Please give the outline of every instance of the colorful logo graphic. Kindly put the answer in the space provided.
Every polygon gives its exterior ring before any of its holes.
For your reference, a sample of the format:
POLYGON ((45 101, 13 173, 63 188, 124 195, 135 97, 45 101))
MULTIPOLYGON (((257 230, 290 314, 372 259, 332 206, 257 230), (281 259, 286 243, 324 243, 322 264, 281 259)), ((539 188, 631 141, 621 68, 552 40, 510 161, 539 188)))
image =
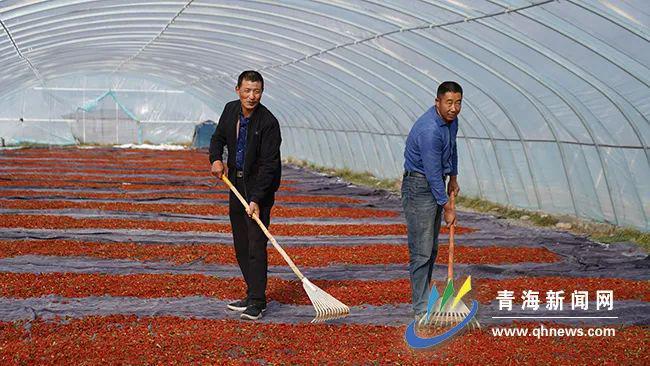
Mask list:
POLYGON ((466 280, 453 300, 453 302, 449 301, 452 297, 454 292, 453 282, 449 281, 441 298, 434 285, 431 289, 431 293, 428 300, 427 312, 423 319, 418 320, 424 326, 441 324, 441 326, 457 324, 442 334, 431 337, 423 338, 418 336, 415 331, 416 325, 416 320, 410 323, 406 330, 405 337, 408 344, 413 348, 419 349, 431 347, 439 344, 449 339, 457 334, 469 324, 475 316, 478 310, 478 302, 474 300, 470 309, 462 302, 461 298, 471 290, 471 275, 466 280))

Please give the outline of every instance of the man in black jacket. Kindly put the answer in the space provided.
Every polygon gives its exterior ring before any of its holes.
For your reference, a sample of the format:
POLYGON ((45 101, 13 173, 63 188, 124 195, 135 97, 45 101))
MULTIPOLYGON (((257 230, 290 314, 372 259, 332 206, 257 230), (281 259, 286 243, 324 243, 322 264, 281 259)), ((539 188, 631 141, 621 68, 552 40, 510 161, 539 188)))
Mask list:
POLYGON ((212 174, 221 179, 225 173, 249 204, 246 209, 233 193, 230 193, 229 212, 237 260, 247 286, 247 298, 229 304, 228 308, 234 311, 242 311, 241 319, 256 320, 262 318, 262 312, 266 310, 267 260, 267 237, 250 216, 255 215, 268 227, 270 223, 270 214, 274 201, 274 196, 280 185, 281 173, 280 145, 281 137, 278 121, 270 111, 260 103, 264 85, 262 75, 255 71, 244 71, 239 77, 235 90, 240 99, 227 103, 221 115, 215 132, 212 137, 209 151, 212 174), (228 155, 227 166, 222 162, 224 147, 227 146, 228 155))

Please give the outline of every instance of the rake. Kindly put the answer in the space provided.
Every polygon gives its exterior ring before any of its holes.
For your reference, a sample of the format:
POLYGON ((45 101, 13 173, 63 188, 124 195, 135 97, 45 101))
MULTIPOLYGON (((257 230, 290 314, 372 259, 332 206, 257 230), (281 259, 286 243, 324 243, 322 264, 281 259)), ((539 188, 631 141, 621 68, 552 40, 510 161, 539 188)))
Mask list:
MULTIPOLYGON (((350 311, 349 307, 343 303, 315 285, 304 276, 291 259, 278 243, 258 217, 254 215, 252 217, 256 222, 276 249, 281 255, 296 275, 301 281, 306 292, 316 311, 316 315, 311 323, 318 323, 326 321, 345 317, 349 315, 350 311)), ((245 207, 249 207, 247 203, 225 174, 221 178, 245 207)))
MULTIPOLYGON (((448 266, 447 284, 441 298, 434 285, 432 287, 429 299, 427 315, 421 319, 423 325, 433 325, 433 327, 445 327, 455 325, 464 320, 469 315, 470 310, 461 299, 466 294, 471 290, 471 276, 468 276, 453 301, 450 301, 454 294, 453 273, 453 267, 455 222, 450 227, 449 231, 448 266), (430 311, 435 309, 438 309, 434 314, 430 311)), ((455 196, 452 192, 450 196, 451 209, 455 209, 455 196)), ((470 323, 470 327, 480 328, 479 322, 474 318, 470 323)))

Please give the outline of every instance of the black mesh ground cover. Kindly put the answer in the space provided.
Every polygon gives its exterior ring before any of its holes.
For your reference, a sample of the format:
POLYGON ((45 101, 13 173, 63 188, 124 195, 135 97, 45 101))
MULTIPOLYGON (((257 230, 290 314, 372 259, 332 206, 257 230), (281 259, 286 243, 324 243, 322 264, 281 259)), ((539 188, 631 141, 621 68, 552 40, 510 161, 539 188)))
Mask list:
MULTIPOLYGON (((562 257, 558 263, 529 263, 498 265, 455 265, 456 273, 463 277, 502 279, 516 277, 559 276, 572 277, 617 278, 646 281, 650 279, 650 260, 646 253, 629 243, 602 245, 568 233, 539 228, 520 227, 489 215, 460 212, 459 223, 478 230, 472 233, 457 236, 456 243, 465 246, 544 247, 562 257)), ((223 310, 224 300, 196 297, 172 299, 148 299, 97 297, 76 299, 49 297, 29 299, 0 298, 0 320, 28 319, 35 316, 51 317, 55 315, 74 316, 118 314, 157 315, 172 315, 205 318, 225 318, 234 316, 223 310)), ((106 260, 78 257, 23 256, 0 259, 0 271, 22 273, 74 272, 79 273, 148 273, 205 274, 228 278, 239 276, 237 266, 206 264, 199 261, 183 265, 166 262, 142 262, 126 260, 106 260)), ((94 229, 54 230, 11 228, 0 228, 0 239, 18 240, 29 239, 45 240, 64 239, 103 242, 134 242, 140 244, 166 244, 231 243, 230 234, 195 232, 171 232, 152 230, 114 230, 94 229)), ((297 192, 281 192, 277 195, 330 195, 364 200, 359 204, 317 203, 281 203, 297 207, 365 207, 401 211, 399 198, 382 191, 352 186, 328 176, 286 166, 284 178, 296 181, 297 192)), ((408 277, 406 263, 391 265, 336 265, 320 268, 304 268, 305 275, 314 279, 361 279, 389 280, 408 277)), ((151 213, 113 212, 75 209, 71 210, 45 210, 41 214, 66 215, 75 217, 124 218, 139 220, 159 220, 228 223, 224 217, 151 213)), ((411 321, 410 304, 397 304, 383 307, 366 306, 353 308, 352 316, 342 322, 399 325, 411 321)), ((318 237, 288 237, 276 237, 282 246, 363 245, 378 243, 406 244, 406 236, 356 237, 322 236, 318 237)), ((201 190, 186 190, 183 186, 196 180, 169 175, 156 177, 169 178, 169 184, 177 184, 178 190, 147 190, 141 192, 161 194, 159 198, 140 199, 137 192, 129 192, 133 200, 119 200, 123 202, 151 201, 190 204, 226 204, 222 200, 172 198, 175 193, 206 193, 201 190)), ((649 303, 637 301, 617 301, 612 313, 620 318, 606 321, 613 324, 649 324, 649 303)), ((301 306, 271 303, 265 322, 303 322, 311 320, 313 309, 309 306, 301 306)), ((73 182, 69 188, 17 187, 0 187, 0 191, 27 189, 51 194, 47 198, 104 202, 111 200, 80 199, 66 195, 66 192, 85 192, 122 193, 127 191, 109 188, 94 189, 75 187, 73 182)), ((275 218, 272 222, 315 223, 403 223, 402 216, 395 219, 365 219, 275 218)), ((491 317, 504 314, 493 303, 480 308, 480 321, 487 324, 502 322, 491 317)), ((286 266, 274 266, 270 268, 270 275, 290 280, 294 276, 286 266)), ((3 199, 33 199, 29 197, 0 197, 0 213, 26 215, 29 210, 2 209, 3 199)), ((447 268, 443 265, 436 265, 433 278, 444 278, 447 268)), ((101 182, 101 177, 92 175, 89 180, 101 182)), ((527 315, 519 310, 508 315, 527 315)), ((441 235, 441 243, 447 240, 447 235, 441 235)), ((215 182, 198 182, 203 185, 211 185, 215 182)))

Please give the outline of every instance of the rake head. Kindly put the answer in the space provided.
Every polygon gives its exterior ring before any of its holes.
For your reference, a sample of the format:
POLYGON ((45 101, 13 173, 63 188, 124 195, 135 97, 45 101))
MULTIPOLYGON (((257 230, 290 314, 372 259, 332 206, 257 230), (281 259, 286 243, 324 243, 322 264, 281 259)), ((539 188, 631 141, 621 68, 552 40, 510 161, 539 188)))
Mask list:
MULTIPOLYGON (((469 315, 470 311, 468 307, 461 300, 453 307, 452 302, 448 300, 442 309, 432 314, 427 318, 425 315, 420 321, 420 326, 429 327, 446 327, 453 326, 461 322, 469 315)), ((474 317, 468 326, 471 329, 480 329, 480 324, 474 317)), ((435 309, 440 309, 440 298, 434 306, 435 309)))
POLYGON ((312 322, 313 323, 320 323, 326 321, 345 317, 349 315, 350 311, 349 307, 309 281, 305 276, 302 280, 303 287, 306 292, 316 311, 316 315, 312 322))

